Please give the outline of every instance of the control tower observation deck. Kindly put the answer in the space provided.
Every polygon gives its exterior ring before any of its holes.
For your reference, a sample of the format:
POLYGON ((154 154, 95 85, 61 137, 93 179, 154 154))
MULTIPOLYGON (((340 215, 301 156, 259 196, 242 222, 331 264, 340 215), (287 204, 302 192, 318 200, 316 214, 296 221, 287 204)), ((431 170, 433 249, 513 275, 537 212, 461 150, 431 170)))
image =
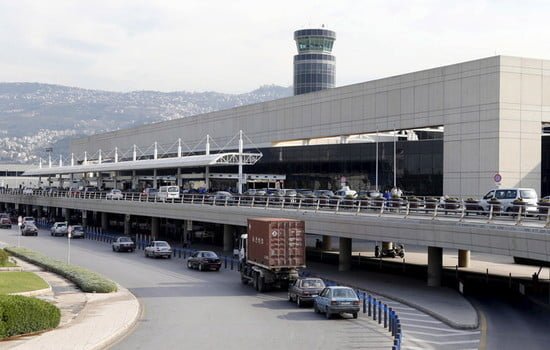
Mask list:
POLYGON ((294 38, 297 44, 298 54, 294 56, 294 95, 298 95, 335 87, 335 57, 331 54, 336 35, 334 31, 323 29, 302 29, 294 32, 294 38))

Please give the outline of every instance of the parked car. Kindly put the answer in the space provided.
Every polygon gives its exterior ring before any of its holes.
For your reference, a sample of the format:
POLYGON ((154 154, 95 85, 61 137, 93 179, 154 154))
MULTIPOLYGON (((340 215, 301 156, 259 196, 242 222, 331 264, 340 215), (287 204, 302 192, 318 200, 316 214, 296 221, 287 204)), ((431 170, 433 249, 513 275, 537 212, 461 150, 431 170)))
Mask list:
POLYGON ((85 236, 85 231, 83 226, 81 225, 72 225, 71 227, 70 225, 71 234, 71 238, 84 238, 85 236))
POLYGON ((535 190, 531 188, 500 188, 491 190, 480 200, 480 205, 484 211, 490 211, 490 205, 489 201, 493 198, 496 198, 501 204, 501 210, 505 212, 509 212, 513 211, 513 201, 522 198, 526 203, 525 211, 530 212, 534 212, 538 211, 537 205, 538 201, 538 196, 535 190))
POLYGON ((131 238, 126 236, 121 236, 116 239, 112 244, 112 250, 117 252, 126 251, 133 252, 135 249, 135 244, 131 238))
POLYGON ((120 200, 124 198, 123 194, 120 190, 116 189, 112 189, 106 194, 105 198, 109 200, 120 200))
POLYGON ((177 186, 161 186, 159 189, 157 196, 159 200, 163 201, 175 199, 179 199, 180 198, 180 194, 179 187, 177 186))
POLYGON ((319 278, 298 278, 294 283, 289 286, 288 297, 289 301, 296 302, 298 307, 300 307, 306 302, 313 302, 314 298, 318 296, 323 290, 326 286, 323 280, 319 278))
POLYGON ((146 257, 165 257, 169 259, 171 258, 172 252, 171 246, 166 242, 164 241, 152 241, 145 249, 144 253, 146 257))
POLYGON ((0 227, 2 228, 6 228, 11 229, 12 225, 11 219, 8 217, 1 217, 0 220, 0 227))
POLYGON ((37 236, 38 234, 38 229, 33 222, 23 222, 21 226, 21 235, 26 236, 37 236))
POLYGON ((197 251, 191 255, 188 259, 187 264, 188 269, 196 268, 200 271, 210 270, 219 271, 221 267, 221 261, 218 256, 214 252, 210 251, 197 251))
POLYGON ((63 236, 67 235, 68 231, 68 223, 66 222, 55 222, 51 228, 51 236, 63 236))
POLYGON ((316 313, 325 313, 327 319, 329 319, 335 314, 347 313, 352 314, 353 318, 357 318, 360 310, 360 301, 356 293, 352 288, 341 286, 331 286, 325 288, 314 300, 313 308, 316 313))
POLYGON ((22 194, 25 195, 32 195, 33 193, 33 188, 25 188, 24 190, 23 188, 22 194))

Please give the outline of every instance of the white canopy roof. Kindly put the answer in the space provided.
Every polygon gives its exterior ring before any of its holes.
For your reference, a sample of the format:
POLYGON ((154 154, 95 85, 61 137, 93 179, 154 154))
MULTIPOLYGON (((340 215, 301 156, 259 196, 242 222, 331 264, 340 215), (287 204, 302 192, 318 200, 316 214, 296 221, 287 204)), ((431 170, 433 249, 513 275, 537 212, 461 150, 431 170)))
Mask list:
MULTIPOLYGON (((184 157, 175 157, 169 158, 122 161, 117 162, 95 163, 88 162, 86 165, 49 166, 31 169, 24 172, 23 176, 38 176, 95 172, 125 171, 155 169, 178 168, 200 167, 211 166, 230 166, 239 165, 239 153, 225 153, 197 155, 184 157)), ((253 165, 262 157, 262 153, 242 153, 242 165, 253 165)))

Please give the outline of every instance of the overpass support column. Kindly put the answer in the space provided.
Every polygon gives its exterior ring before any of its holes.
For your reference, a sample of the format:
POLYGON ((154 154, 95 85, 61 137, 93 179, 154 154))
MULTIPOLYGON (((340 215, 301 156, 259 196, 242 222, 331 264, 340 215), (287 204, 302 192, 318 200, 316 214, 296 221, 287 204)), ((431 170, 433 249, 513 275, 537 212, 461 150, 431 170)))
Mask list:
POLYGON ((393 242, 382 242, 382 250, 394 249, 393 248, 393 242))
POLYGON ((6 204, 3 202, 1 202, 0 205, 0 211, 2 212, 6 212, 6 204))
POLYGON ((125 214, 124 219, 124 234, 126 235, 130 235, 131 227, 131 215, 129 214, 125 214))
POLYGON ((133 169, 132 173, 131 186, 132 190, 134 190, 138 188, 138 182, 135 169, 134 171, 133 169))
POLYGON ((43 216, 43 207, 41 206, 36 206, 37 217, 39 218, 43 216))
POLYGON ((327 235, 323 235, 322 238, 322 250, 327 251, 331 250, 331 245, 332 237, 327 235))
POLYGON ((222 249, 226 252, 231 252, 233 251, 234 239, 235 227, 232 225, 224 224, 223 229, 223 245, 224 249, 222 249))
POLYGON ((153 188, 156 189, 158 188, 157 177, 157 169, 154 169, 153 172, 153 188))
POLYGON ((158 238, 160 229, 160 221, 158 217, 152 217, 151 226, 151 238, 152 240, 156 240, 158 238))
POLYGON ((62 215, 65 219, 65 221, 69 222, 69 221, 71 214, 71 210, 68 208, 64 208, 60 209, 62 210, 62 215))
POLYGON ((338 271, 349 271, 351 268, 352 246, 352 239, 348 238, 340 237, 339 240, 339 264, 338 271))
POLYGON ((428 279, 427 284, 431 287, 437 287, 441 286, 442 272, 443 255, 443 251, 441 247, 434 247, 430 246, 428 249, 428 279))
POLYGON ((182 184, 181 173, 181 168, 177 168, 176 183, 179 188, 181 188, 182 184))
POLYGON ((31 216, 32 214, 32 205, 25 205, 25 212, 26 216, 31 216))
POLYGON ((88 212, 86 210, 82 210, 81 213, 82 221, 82 225, 85 229, 88 225, 88 212))
POLYGON ((464 267, 466 268, 470 266, 470 250, 465 250, 459 249, 458 252, 458 267, 464 267))
POLYGON ((104 212, 101 212, 101 228, 103 231, 107 231, 108 229, 108 213, 104 212))

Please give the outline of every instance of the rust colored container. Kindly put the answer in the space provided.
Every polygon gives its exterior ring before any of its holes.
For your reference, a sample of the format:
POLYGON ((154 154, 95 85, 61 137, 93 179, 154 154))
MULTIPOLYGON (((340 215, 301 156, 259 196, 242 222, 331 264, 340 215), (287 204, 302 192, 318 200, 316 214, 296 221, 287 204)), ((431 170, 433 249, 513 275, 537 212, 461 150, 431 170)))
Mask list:
POLYGON ((253 218, 248 220, 247 258, 248 262, 268 268, 292 268, 305 267, 305 225, 303 221, 289 219, 273 218, 253 218))

